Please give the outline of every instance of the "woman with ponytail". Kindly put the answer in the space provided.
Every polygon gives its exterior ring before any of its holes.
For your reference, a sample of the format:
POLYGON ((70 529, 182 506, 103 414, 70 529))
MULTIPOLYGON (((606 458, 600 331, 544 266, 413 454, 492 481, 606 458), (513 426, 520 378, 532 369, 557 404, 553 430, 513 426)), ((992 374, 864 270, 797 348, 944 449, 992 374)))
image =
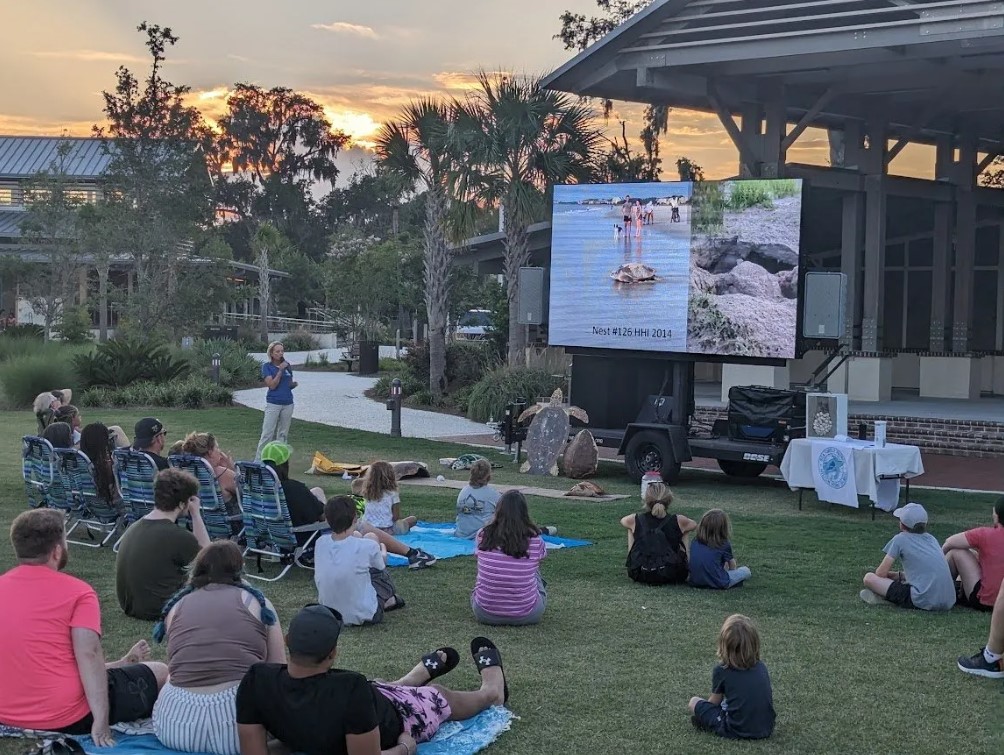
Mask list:
POLYGON ((241 549, 232 541, 216 541, 203 548, 193 562, 187 585, 168 600, 154 629, 154 639, 161 643, 166 636, 170 680, 159 695, 153 711, 153 723, 157 737, 167 748, 189 752, 209 752, 221 755, 238 755, 240 751, 236 722, 236 692, 240 682, 251 665, 261 662, 285 663, 283 633, 272 605, 263 594, 243 581, 243 557, 241 549))
POLYGON ((624 516, 620 522, 628 531, 628 555, 627 560, 628 576, 634 581, 649 584, 672 584, 686 582, 688 575, 688 559, 686 545, 687 534, 697 528, 696 522, 682 515, 668 513, 668 509, 674 498, 668 486, 660 482, 653 482, 647 486, 644 497, 645 512, 624 516))

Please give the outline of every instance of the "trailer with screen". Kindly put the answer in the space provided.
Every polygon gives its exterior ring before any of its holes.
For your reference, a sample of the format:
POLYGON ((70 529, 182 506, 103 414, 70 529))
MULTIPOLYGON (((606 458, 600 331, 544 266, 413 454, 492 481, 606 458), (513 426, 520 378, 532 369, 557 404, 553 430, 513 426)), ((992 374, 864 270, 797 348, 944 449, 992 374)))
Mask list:
POLYGON ((786 359, 796 355, 802 186, 800 180, 752 180, 555 186, 553 206, 549 314, 549 344, 570 347, 677 353, 723 358, 786 359))

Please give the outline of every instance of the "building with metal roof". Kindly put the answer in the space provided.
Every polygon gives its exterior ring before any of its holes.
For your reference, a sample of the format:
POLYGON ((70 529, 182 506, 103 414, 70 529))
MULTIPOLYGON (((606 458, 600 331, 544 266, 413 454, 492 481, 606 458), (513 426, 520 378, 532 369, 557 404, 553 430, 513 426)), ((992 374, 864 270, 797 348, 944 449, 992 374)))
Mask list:
POLYGON ((47 137, 0 136, 0 182, 24 180, 52 167, 57 162, 59 145, 66 143, 69 147, 62 168, 70 178, 86 181, 99 180, 106 172, 112 156, 102 139, 81 137, 47 137))
MULTIPOLYGON (((578 95, 689 108, 715 114, 740 155, 737 174, 746 177, 797 177, 807 182, 802 265, 841 270, 848 276, 848 327, 844 343, 854 356, 830 385, 861 399, 888 400, 894 386, 940 398, 976 398, 983 392, 1004 393, 1004 192, 980 186, 979 177, 1004 150, 1004 3, 973 0, 657 0, 545 78, 543 86, 578 95), (787 161, 788 152, 808 127, 826 128, 831 136, 831 167, 800 165, 787 161), (933 181, 889 175, 889 163, 911 142, 934 146, 933 181)), ((761 368, 754 379, 787 383, 789 369, 761 368)), ((728 372, 748 383, 756 368, 725 367, 728 372)))

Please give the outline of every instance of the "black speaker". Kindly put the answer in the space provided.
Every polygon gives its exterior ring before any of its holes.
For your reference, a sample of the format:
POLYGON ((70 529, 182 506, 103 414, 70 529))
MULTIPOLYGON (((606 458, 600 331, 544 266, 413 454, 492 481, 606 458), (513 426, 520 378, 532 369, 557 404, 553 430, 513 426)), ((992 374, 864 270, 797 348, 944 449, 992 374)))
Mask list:
POLYGON ((518 323, 526 325, 542 325, 545 321, 545 290, 546 284, 545 269, 540 267, 521 267, 519 271, 518 323))

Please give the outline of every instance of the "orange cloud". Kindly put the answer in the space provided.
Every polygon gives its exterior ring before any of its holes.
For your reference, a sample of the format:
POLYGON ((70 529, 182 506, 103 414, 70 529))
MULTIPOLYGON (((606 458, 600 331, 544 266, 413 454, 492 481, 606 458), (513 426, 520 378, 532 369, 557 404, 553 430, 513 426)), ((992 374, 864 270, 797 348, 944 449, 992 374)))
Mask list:
POLYGON ((380 37, 372 27, 344 22, 334 22, 329 24, 316 23, 311 25, 311 28, 329 32, 375 40, 380 37))
POLYGON ((119 63, 144 63, 145 59, 135 55, 126 53, 84 49, 76 50, 35 51, 28 53, 34 57, 49 59, 68 60, 80 62, 119 63))

